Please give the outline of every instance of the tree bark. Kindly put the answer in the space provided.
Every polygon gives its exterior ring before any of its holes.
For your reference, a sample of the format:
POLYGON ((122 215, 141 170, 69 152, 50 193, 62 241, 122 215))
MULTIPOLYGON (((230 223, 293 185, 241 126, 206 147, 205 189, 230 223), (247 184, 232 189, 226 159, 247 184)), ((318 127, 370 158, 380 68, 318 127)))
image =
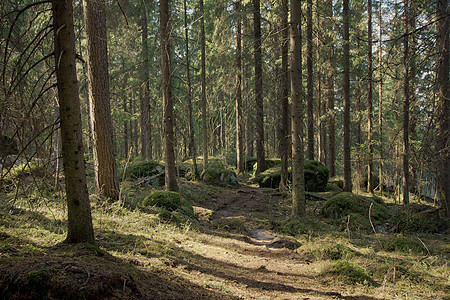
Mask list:
POLYGON ((289 153, 288 149, 289 145, 289 98, 289 75, 288 66, 289 44, 289 36, 288 13, 288 0, 282 0, 282 40, 282 46, 281 50, 282 58, 282 68, 281 87, 282 85, 281 106, 282 108, 281 125, 280 150, 281 154, 281 180, 280 185, 283 187, 287 187, 288 179, 288 157, 289 153))
POLYGON ((206 61, 205 38, 204 13, 203 0, 200 0, 200 11, 201 17, 200 21, 201 27, 201 63, 202 67, 201 74, 202 95, 201 97, 202 119, 202 126, 203 146, 202 150, 203 154, 203 170, 206 170, 208 166, 208 134, 206 110, 207 106, 206 95, 206 61))
POLYGON ((188 91, 187 99, 188 105, 188 113, 189 129, 188 127, 189 135, 189 148, 191 157, 193 161, 193 169, 194 179, 198 179, 197 178, 199 174, 196 159, 197 156, 195 140, 195 136, 193 120, 192 94, 191 78, 190 71, 189 45, 189 33, 187 19, 187 5, 186 0, 184 0, 184 10, 185 32, 185 36, 186 58, 186 67, 188 91))
POLYGON ((257 166, 256 175, 265 170, 264 140, 264 125, 263 102, 263 97, 262 66, 262 60, 261 37, 261 23, 260 4, 260 0, 253 0, 254 16, 254 46, 255 68, 255 92, 256 114, 256 142, 257 162, 257 166))
POLYGON ((373 69, 372 46, 372 0, 368 0, 368 63, 368 79, 369 83, 368 98, 368 105, 367 109, 368 119, 368 185, 367 189, 369 193, 373 193, 374 186, 373 185, 373 122, 373 69))
POLYGON ((409 0, 404 0, 404 23, 405 21, 403 44, 404 48, 403 50, 404 83, 403 96, 404 94, 403 105, 403 170, 402 168, 403 176, 403 182, 402 186, 403 198, 403 204, 409 204, 409 104, 410 98, 409 77, 409 28, 410 24, 409 21, 409 0))
MULTIPOLYGON (((329 68, 328 77, 328 101, 329 123, 329 161, 330 177, 336 176, 336 169, 335 165, 336 157, 335 134, 335 123, 334 94, 334 79, 335 74, 334 69, 334 42, 332 37, 330 37, 331 32, 333 32, 332 28, 329 28, 330 31, 327 35, 327 43, 329 48, 328 55, 328 64, 329 68)), ((333 20, 333 3, 331 0, 327 2, 327 16, 329 20, 333 20)), ((333 27, 332 22, 328 21, 329 26, 333 27)))
POLYGON ((142 36, 142 72, 141 70, 142 78, 142 95, 141 118, 141 156, 146 159, 152 159, 152 154, 153 150, 152 148, 151 129, 150 110, 149 79, 150 75, 149 64, 148 32, 148 24, 147 11, 145 1, 143 1, 142 18, 141 22, 142 36))
POLYGON ((352 192, 351 164, 351 151, 350 144, 351 142, 350 131, 350 65, 349 38, 349 0, 343 0, 343 36, 344 42, 343 46, 344 52, 344 69, 343 80, 344 102, 344 171, 344 191, 348 192, 352 192))
POLYGON ((303 132, 303 106, 302 83, 302 68, 301 45, 301 0, 291 0, 290 52, 291 91, 292 107, 291 111, 292 125, 292 206, 292 216, 297 217, 305 215, 306 205, 304 179, 304 167, 303 132))
POLYGON ((170 43, 170 25, 168 0, 160 0, 160 17, 161 39, 161 53, 162 79, 163 109, 164 131, 165 159, 165 186, 167 190, 178 191, 178 186, 176 176, 175 161, 173 123, 173 106, 172 91, 171 70, 170 66, 171 62, 170 43))
POLYGON ((82 126, 75 60, 75 37, 73 25, 73 12, 72 1, 67 0, 63 1, 52 0, 54 38, 56 75, 60 113, 60 119, 64 173, 68 211, 68 231, 66 241, 71 243, 86 242, 94 243, 94 236, 88 190, 87 187, 85 166, 82 137, 82 126))
POLYGON ((236 142, 237 164, 237 173, 239 174, 244 172, 244 157, 243 124, 242 99, 241 92, 242 94, 242 75, 241 71, 242 65, 242 53, 241 30, 241 5, 240 0, 238 0, 235 5, 236 5, 236 16, 237 14, 236 23, 237 21, 236 28, 236 102, 235 106, 236 112, 236 142))
POLYGON ((379 7, 379 28, 378 32, 379 44, 379 92, 379 117, 378 121, 379 125, 379 153, 380 157, 379 166, 379 189, 381 196, 383 193, 383 184, 384 180, 383 169, 383 161, 384 157, 383 150, 383 84, 382 59, 383 55, 382 50, 383 52, 382 45, 382 1, 380 0, 379 7))
POLYGON ((115 155, 114 151, 113 132, 110 103, 108 66, 107 43, 106 25, 105 4, 104 0, 84 0, 83 3, 84 16, 86 31, 87 59, 87 65, 89 88, 89 97, 91 112, 91 118, 93 134, 93 141, 95 180, 96 192, 101 195, 114 200, 118 198, 118 185, 116 176, 115 155))
POLYGON ((450 167, 449 122, 449 91, 448 87, 449 63, 449 37, 448 32, 449 28, 448 5, 448 0, 438 0, 438 14, 440 18, 438 30, 439 59, 438 64, 438 81, 437 79, 438 89, 439 106, 438 113, 438 126, 437 153, 439 158, 438 181, 437 199, 446 217, 450 217, 450 167))
POLYGON ((307 67, 307 112, 308 122, 307 120, 308 132, 307 157, 311 160, 314 160, 314 116, 313 105, 314 101, 313 88, 313 80, 314 76, 313 71, 313 46, 312 35, 313 31, 312 16, 312 0, 308 0, 307 3, 307 67))

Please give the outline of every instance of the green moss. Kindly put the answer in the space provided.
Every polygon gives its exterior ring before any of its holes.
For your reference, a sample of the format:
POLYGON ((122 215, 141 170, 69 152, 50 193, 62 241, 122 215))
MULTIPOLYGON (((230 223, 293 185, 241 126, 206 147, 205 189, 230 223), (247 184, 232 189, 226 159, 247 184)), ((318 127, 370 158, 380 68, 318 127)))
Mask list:
POLYGON ((383 250, 393 252, 399 252, 407 254, 425 254, 428 252, 423 245, 417 240, 401 235, 395 235, 397 236, 390 237, 386 239, 382 242, 382 246, 383 250))
POLYGON ((313 259, 320 260, 326 259, 333 260, 338 260, 343 258, 347 258, 354 255, 354 251, 347 247, 334 241, 324 241, 320 242, 310 242, 302 246, 299 250, 300 253, 313 259))
POLYGON ((19 178, 27 176, 41 177, 45 177, 47 173, 47 171, 43 162, 39 160, 34 160, 12 168, 5 178, 6 180, 11 179, 13 180, 19 178))
MULTIPOLYGON (((281 159, 276 159, 276 158, 274 159, 266 159, 265 162, 265 166, 266 170, 270 169, 281 164, 281 159)), ((253 177, 255 177, 256 172, 258 165, 256 161, 253 165, 253 177)))
POLYGON ((291 217, 284 220, 283 221, 271 220, 269 222, 271 227, 276 231, 286 235, 295 236, 293 237, 300 235, 298 234, 303 234, 307 233, 307 227, 303 221, 298 218, 291 218, 291 217))
POLYGON ((343 190, 344 183, 343 178, 339 177, 334 177, 330 179, 329 178, 329 182, 330 184, 335 186, 342 190, 343 190))
POLYGON ((201 177, 205 183, 218 186, 236 185, 238 184, 237 179, 237 177, 234 171, 228 169, 215 167, 211 167, 202 172, 201 177))
MULTIPOLYGON (((155 161, 151 160, 144 160, 137 158, 139 159, 133 160, 135 161, 130 162, 124 171, 122 169, 121 173, 125 172, 125 177, 130 178, 137 178, 151 176, 159 174, 163 171, 164 171, 164 166, 155 161)), ((160 176, 163 178, 164 180, 164 176, 160 176)))
MULTIPOLYGON (((327 187, 329 172, 328 168, 324 166, 317 161, 312 161, 306 160, 304 166, 305 190, 309 192, 323 192, 327 190, 327 187)), ((278 188, 281 180, 281 165, 279 164, 267 169, 259 174, 256 178, 260 186, 261 187, 274 188, 278 188)), ((292 170, 289 166, 288 170, 288 174, 289 180, 291 180, 292 170)), ((273 162, 279 162, 279 160, 273 160, 273 162)), ((256 171, 255 167, 253 171, 256 171)))
POLYGON ((340 279, 352 284, 359 283, 374 283, 373 279, 367 274, 363 268, 356 264, 345 260, 338 260, 333 262, 329 265, 324 268, 323 273, 326 274, 331 274, 335 276, 340 279))
POLYGON ((169 191, 158 191, 151 194, 144 199, 142 203, 143 206, 155 206, 164 208, 168 210, 169 211, 173 211, 181 207, 181 201, 180 194, 175 192, 169 191))
POLYGON ((387 209, 385 205, 374 201, 370 198, 359 196, 352 193, 347 192, 343 192, 336 195, 327 200, 324 204, 321 209, 321 214, 327 217, 336 218, 340 218, 346 216, 350 214, 357 214, 367 216, 368 214, 371 203, 372 203, 371 216, 374 220, 380 220, 386 217, 387 213, 387 209))
POLYGON ((390 217, 389 224, 391 225, 394 232, 428 233, 437 233, 446 228, 446 224, 440 217, 438 209, 431 206, 420 204, 409 204, 399 207, 399 210, 395 211, 391 218, 390 217))

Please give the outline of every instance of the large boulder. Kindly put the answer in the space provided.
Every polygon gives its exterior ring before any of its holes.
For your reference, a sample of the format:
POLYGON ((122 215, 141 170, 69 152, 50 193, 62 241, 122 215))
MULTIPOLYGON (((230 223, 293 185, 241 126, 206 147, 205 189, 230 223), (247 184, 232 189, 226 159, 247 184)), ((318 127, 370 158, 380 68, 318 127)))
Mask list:
MULTIPOLYGON (((327 190, 327 186, 329 174, 328 168, 319 162, 317 161, 306 160, 304 164, 305 190, 311 192, 321 192, 327 190)), ((260 186, 261 187, 278 188, 281 180, 281 165, 277 165, 272 167, 261 173, 257 176, 257 180, 260 186)), ((292 174, 291 168, 288 168, 288 172, 289 180, 291 180, 292 174)))
POLYGON ((238 182, 237 177, 234 171, 228 169, 216 167, 211 167, 202 172, 201 177, 204 182, 208 184, 219 186, 237 186, 238 182))
POLYGON ((149 184, 155 186, 163 186, 165 183, 165 178, 164 174, 165 170, 163 165, 155 161, 151 160, 143 160, 137 159, 137 160, 130 162, 128 166, 122 171, 125 178, 133 179, 146 178, 149 184))

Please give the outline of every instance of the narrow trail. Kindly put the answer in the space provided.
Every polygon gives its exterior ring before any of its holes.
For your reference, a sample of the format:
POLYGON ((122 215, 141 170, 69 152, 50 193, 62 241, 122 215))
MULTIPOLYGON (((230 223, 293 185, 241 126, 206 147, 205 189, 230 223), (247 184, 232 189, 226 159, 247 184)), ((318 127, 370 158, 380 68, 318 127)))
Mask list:
POLYGON ((296 250, 301 245, 293 239, 279 235, 269 230, 258 220, 262 215, 282 216, 289 213, 285 198, 274 190, 257 188, 249 185, 243 185, 235 189, 223 188, 213 195, 209 208, 215 211, 211 223, 220 223, 227 224, 226 220, 239 219, 245 227, 246 233, 234 233, 233 228, 207 229, 199 235, 186 250, 197 255, 189 257, 189 261, 180 262, 179 270, 193 281, 205 279, 223 286, 229 293, 242 299, 375 299, 370 297, 352 295, 356 292, 346 285, 330 287, 330 283, 321 274, 321 265, 315 264, 305 260, 296 250))

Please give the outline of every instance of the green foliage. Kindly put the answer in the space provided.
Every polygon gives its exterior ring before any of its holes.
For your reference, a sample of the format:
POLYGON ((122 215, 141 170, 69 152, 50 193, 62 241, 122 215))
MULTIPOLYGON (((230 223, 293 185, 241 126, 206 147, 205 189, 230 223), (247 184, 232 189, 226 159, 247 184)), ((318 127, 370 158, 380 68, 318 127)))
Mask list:
POLYGON ((8 174, 5 178, 6 179, 17 179, 22 178, 27 176, 40 177, 45 177, 47 174, 47 170, 43 162, 39 160, 34 160, 29 162, 28 162, 12 168, 8 174))
POLYGON ((333 262, 324 268, 322 272, 325 274, 331 274, 342 280, 346 281, 348 283, 352 284, 359 283, 363 284, 364 283, 374 283, 373 279, 369 276, 363 268, 356 264, 345 260, 338 260, 333 262))
POLYGON ((383 250, 391 252, 399 252, 407 254, 426 254, 427 252, 426 248, 417 240, 401 235, 397 235, 385 239, 382 243, 383 250))
POLYGON ((164 208, 168 210, 169 211, 174 211, 181 207, 181 201, 180 194, 172 191, 158 191, 151 194, 144 199, 142 203, 143 206, 155 206, 164 208))
POLYGON ((229 185, 233 186, 238 185, 237 177, 234 171, 228 169, 217 167, 209 167, 209 168, 202 172, 201 177, 202 179, 205 183, 217 186, 225 186, 229 185))

